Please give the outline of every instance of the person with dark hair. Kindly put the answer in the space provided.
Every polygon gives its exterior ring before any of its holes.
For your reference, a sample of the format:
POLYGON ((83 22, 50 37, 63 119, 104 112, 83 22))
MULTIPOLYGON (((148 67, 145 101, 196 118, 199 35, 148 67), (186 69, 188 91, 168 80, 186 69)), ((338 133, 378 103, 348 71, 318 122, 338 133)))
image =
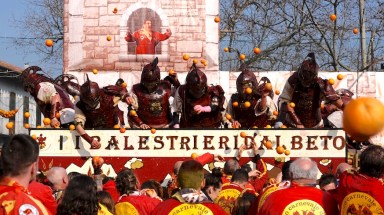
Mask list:
POLYGON ((69 172, 68 175, 68 182, 73 179, 73 178, 78 176, 83 174, 79 172, 69 172))
POLYGON ((136 54, 155 54, 156 49, 156 45, 160 42, 168 39, 172 34, 171 30, 167 28, 165 33, 162 33, 152 30, 152 21, 149 17, 144 19, 143 27, 137 31, 132 34, 129 30, 127 33, 125 39, 128 42, 136 42, 136 54))
POLYGON ((38 200, 31 196, 27 188, 30 183, 36 179, 38 168, 39 146, 35 140, 31 136, 24 134, 19 134, 12 136, 10 141, 5 143, 2 148, 2 152, 0 157, 1 161, 1 165, 3 170, 0 179, 0 202, 2 203, 0 206, 0 214, 22 214, 28 212, 36 214, 51 214, 43 204, 38 200))
POLYGON ((227 214, 231 214, 233 211, 233 209, 237 199, 244 193, 247 192, 256 196, 256 195, 255 191, 251 189, 247 189, 246 185, 247 186, 249 182, 249 177, 248 172, 247 172, 243 169, 237 169, 233 174, 231 179, 231 183, 229 184, 225 184, 220 192, 218 196, 215 200, 215 204, 216 203, 222 207, 227 213, 227 214))
POLYGON ((97 83, 89 80, 88 75, 86 75, 87 80, 80 88, 80 98, 75 105, 75 126, 78 133, 82 138, 90 144, 93 149, 97 149, 101 147, 100 141, 88 135, 85 129, 102 128, 112 128, 120 123, 121 126, 124 126, 124 112, 120 110, 117 104, 120 100, 130 104, 129 96, 126 90, 124 90, 122 86, 111 85, 100 89, 97 83))
POLYGON ((273 100, 273 94, 272 88, 268 89, 265 87, 267 83, 271 84, 268 78, 264 77, 260 80, 264 83, 259 84, 256 77, 254 73, 246 68, 246 64, 242 64, 240 68, 241 72, 236 81, 237 92, 231 95, 227 108, 227 113, 232 116, 232 128, 251 128, 256 127, 263 128, 269 125, 273 125, 276 117, 273 113, 277 108, 273 100))
POLYGON ((110 214, 106 208, 98 203, 97 192, 97 188, 96 184, 90 176, 84 175, 80 175, 71 179, 64 193, 63 198, 57 209, 57 215, 69 215, 67 214, 75 215, 73 214, 80 215, 97 215, 99 211, 103 211, 106 214, 110 214))
POLYGON ((282 214, 293 214, 298 211, 307 211, 316 214, 330 214, 334 215, 339 213, 337 203, 330 194, 321 190, 316 187, 316 181, 319 170, 315 161, 313 161, 309 158, 298 158, 290 164, 289 170, 291 177, 291 187, 284 189, 277 190, 270 194, 267 198, 257 214, 259 215, 282 214))
POLYGON ((326 174, 323 174, 320 178, 318 183, 321 190, 327 191, 336 189, 337 185, 337 180, 335 175, 330 173, 326 174))
POLYGON ((223 125, 223 123, 227 121, 225 117, 225 110, 224 106, 225 100, 224 91, 220 85, 212 86, 208 86, 207 81, 207 77, 204 72, 197 68, 196 64, 194 62, 186 77, 186 83, 177 89, 174 100, 172 104, 173 114, 173 122, 175 128, 218 128, 223 125))
POLYGON ((300 66, 297 72, 294 72, 288 79, 281 94, 278 99, 279 115, 276 121, 282 123, 288 127, 299 128, 315 128, 324 127, 321 112, 321 101, 326 100, 333 104, 342 111, 344 106, 343 101, 328 81, 328 80, 318 77, 318 73, 319 67, 316 61, 314 53, 309 53, 300 66))
POLYGON ((383 213, 384 205, 384 186, 383 182, 384 172, 384 148, 379 145, 371 145, 362 152, 360 156, 360 167, 358 171, 352 170, 345 171, 340 175, 338 188, 329 192, 337 199, 340 209, 340 214, 348 214, 355 211, 355 214, 359 212, 363 214, 379 214, 383 213))
POLYGON ((32 66, 25 69, 20 76, 23 83, 24 90, 29 93, 33 96, 35 101, 45 118, 50 118, 50 127, 56 128, 63 127, 68 128, 73 121, 74 117, 74 105, 70 98, 68 93, 61 87, 59 85, 55 84, 53 80, 38 72, 42 71, 41 67, 32 66))
POLYGON ((97 193, 98 203, 106 207, 108 211, 112 214, 115 214, 115 202, 112 198, 110 194, 106 191, 98 191, 97 193))
POLYGON ((247 215, 250 207, 255 202, 257 197, 253 194, 248 192, 245 192, 237 198, 236 202, 232 211, 231 215, 247 215))
POLYGON ((220 192, 222 188, 222 173, 220 168, 216 167, 212 169, 211 173, 205 174, 205 185, 202 189, 202 190, 207 197, 208 197, 210 201, 214 201, 216 199, 220 192))
POLYGON ((238 160, 236 159, 230 159, 226 161, 224 165, 223 172, 224 174, 222 180, 224 185, 225 184, 230 183, 233 174, 236 170, 241 168, 241 167, 238 160))
POLYGON ((158 181, 151 179, 152 180, 145 181, 141 186, 141 193, 145 194, 153 198, 157 198, 162 201, 163 197, 163 190, 160 183, 158 181))
MULTIPOLYGON (((118 202, 116 203, 115 208, 116 215, 133 214, 139 214, 143 215, 150 214, 154 209, 161 201, 159 198, 153 198, 149 196, 146 192, 142 192, 137 189, 139 183, 137 178, 133 171, 129 169, 125 169, 118 173, 116 180, 116 185, 117 189, 121 195, 118 202)), ((152 194, 153 196, 158 194, 152 194)))
POLYGON ((188 160, 183 162, 179 170, 177 178, 178 183, 180 187, 180 191, 173 195, 172 198, 166 200, 158 205, 152 213, 153 215, 184 214, 206 214, 225 215, 226 213, 221 207, 215 204, 201 191, 201 187, 204 187, 204 172, 203 165, 199 162, 195 160, 188 160))
POLYGON ((141 76, 140 83, 133 85, 132 90, 132 108, 136 110, 136 114, 129 114, 130 123, 132 128, 140 128, 144 129, 153 128, 169 128, 172 122, 172 113, 169 100, 172 95, 172 90, 180 86, 176 73, 168 76, 163 80, 160 79, 160 68, 157 66, 158 62, 157 56, 152 62, 144 66, 141 76))

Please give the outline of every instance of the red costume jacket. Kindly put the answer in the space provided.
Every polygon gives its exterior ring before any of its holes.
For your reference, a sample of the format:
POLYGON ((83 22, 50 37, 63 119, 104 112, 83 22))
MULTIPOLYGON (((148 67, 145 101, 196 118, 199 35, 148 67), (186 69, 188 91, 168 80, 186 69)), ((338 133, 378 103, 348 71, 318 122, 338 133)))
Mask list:
POLYGON ((309 215, 320 214, 335 215, 339 213, 337 203, 332 197, 329 193, 323 191, 317 188, 309 186, 300 186, 293 183, 291 187, 286 189, 278 190, 270 194, 260 209, 258 213, 260 215, 274 215, 291 214, 300 215, 305 214, 309 215))
POLYGON ((141 29, 138 31, 134 32, 132 36, 127 36, 126 39, 128 42, 132 42, 136 41, 136 46, 137 44, 136 50, 136 54, 155 54, 155 50, 156 46, 160 41, 164 41, 170 37, 169 35, 160 33, 161 32, 152 31, 152 38, 148 38, 141 29))
POLYGON ((118 215, 132 214, 133 215, 149 215, 160 202, 161 204, 161 200, 144 195, 136 196, 132 196, 122 195, 120 199, 115 206, 115 214, 118 215))
POLYGON ((189 203, 183 203, 176 199, 168 199, 160 204, 153 210, 152 215, 168 215, 170 214, 175 215, 194 214, 215 215, 227 215, 227 214, 221 207, 217 205, 212 202, 203 202, 195 204, 189 203))
POLYGON ((44 205, 52 214, 56 214, 57 204, 57 203, 52 194, 52 189, 48 186, 38 182, 34 181, 29 184, 28 189, 33 197, 41 201, 44 205))
POLYGON ((49 215, 52 213, 47 210, 45 206, 38 200, 31 196, 28 190, 16 182, 12 180, 8 180, 4 178, 0 183, 0 203, 1 201, 0 210, 0 215, 8 215, 31 214, 40 214, 49 215))
POLYGON ((354 171, 345 171, 340 177, 339 185, 337 189, 330 192, 337 201, 339 205, 340 209, 340 214, 383 214, 384 204, 384 184, 382 180, 374 178, 361 174, 354 171))

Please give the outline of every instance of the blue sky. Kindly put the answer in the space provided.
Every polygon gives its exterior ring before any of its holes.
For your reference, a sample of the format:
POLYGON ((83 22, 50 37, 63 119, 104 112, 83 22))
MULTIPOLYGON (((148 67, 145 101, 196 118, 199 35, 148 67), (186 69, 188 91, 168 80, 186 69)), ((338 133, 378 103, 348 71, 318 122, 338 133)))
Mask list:
MULTIPOLYGON (((7 0, 2 2, 2 11, 0 14, 0 60, 14 65, 19 67, 24 68, 24 63, 28 63, 30 66, 35 65, 40 67, 44 70, 51 70, 52 68, 49 63, 45 63, 41 61, 42 57, 34 54, 29 54, 23 50, 14 46, 12 36, 17 38, 27 36, 20 33, 20 30, 15 27, 12 22, 12 17, 15 17, 17 19, 21 19, 27 8, 25 0, 7 0), (12 38, 6 38, 10 36, 12 38)), ((42 40, 42 45, 44 45, 44 40, 42 40)), ((57 67, 53 70, 57 70, 57 67)), ((61 72, 60 70, 56 72, 61 72)))

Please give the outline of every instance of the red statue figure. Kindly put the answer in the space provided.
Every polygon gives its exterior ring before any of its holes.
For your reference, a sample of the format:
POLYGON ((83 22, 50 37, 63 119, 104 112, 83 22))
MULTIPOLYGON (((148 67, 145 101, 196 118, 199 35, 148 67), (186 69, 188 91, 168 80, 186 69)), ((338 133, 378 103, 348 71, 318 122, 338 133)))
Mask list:
POLYGON ((172 115, 169 100, 172 94, 172 84, 175 88, 180 86, 176 73, 168 76, 164 80, 160 80, 160 70, 158 66, 158 58, 154 58, 153 62, 144 66, 141 76, 141 80, 139 84, 135 84, 132 89, 132 107, 136 110, 136 114, 130 114, 129 118, 132 123, 132 127, 145 129, 152 128, 168 128, 172 121, 172 115))
POLYGON ((98 148, 101 146, 99 142, 91 137, 85 132, 84 128, 88 129, 93 128, 111 128, 120 123, 123 127, 124 125, 123 111, 120 110, 117 105, 117 102, 121 100, 128 102, 128 95, 126 90, 123 90, 123 87, 114 85, 107 86, 101 89, 100 89, 98 84, 89 80, 87 75, 87 80, 80 88, 80 100, 76 103, 75 108, 75 123, 76 129, 81 136, 86 141, 91 144, 92 148, 98 148), (116 100, 117 97, 119 100, 116 100))
POLYGON ((228 101, 227 113, 232 116, 232 127, 237 128, 241 127, 244 128, 250 128, 254 127, 263 128, 269 125, 273 125, 276 117, 273 113, 277 108, 273 100, 273 93, 272 89, 268 89, 265 87, 268 82, 270 84, 269 78, 263 77, 261 80, 262 84, 258 84, 256 77, 253 72, 248 70, 244 64, 240 67, 241 72, 236 81, 237 92, 231 96, 229 103, 228 101))
POLYGON ((186 84, 180 86, 176 92, 174 102, 173 100, 174 120, 174 127, 189 128, 219 128, 224 121, 223 117, 225 97, 224 96, 224 91, 220 85, 214 86, 207 86, 207 78, 205 74, 193 64, 186 78, 186 84), (181 118, 178 117, 181 112, 181 118))
POLYGON ((69 123, 73 122, 74 112, 74 106, 68 95, 66 91, 58 85, 53 83, 53 80, 38 72, 43 70, 39 67, 35 66, 31 66, 23 71, 20 77, 23 83, 24 90, 30 93, 34 98, 40 110, 45 118, 51 118, 51 127, 68 127, 69 123), (55 117, 57 113, 60 113, 60 118, 55 117))

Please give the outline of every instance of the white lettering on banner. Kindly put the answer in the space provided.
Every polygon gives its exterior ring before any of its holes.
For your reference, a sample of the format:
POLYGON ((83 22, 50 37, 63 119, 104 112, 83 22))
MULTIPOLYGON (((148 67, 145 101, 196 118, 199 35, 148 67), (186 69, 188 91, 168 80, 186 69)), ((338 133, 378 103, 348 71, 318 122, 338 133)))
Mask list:
POLYGON ((200 154, 207 152, 218 154, 229 157, 235 156, 241 144, 245 143, 249 149, 244 153, 243 157, 253 157, 250 141, 254 140, 259 148, 262 157, 270 157, 285 156, 277 154, 276 147, 283 146, 286 150, 290 150, 290 157, 324 157, 329 158, 346 156, 346 147, 345 132, 342 130, 302 130, 280 129, 250 130, 219 129, 215 130, 157 130, 154 135, 148 130, 139 130, 131 129, 121 134, 119 130, 87 130, 87 133, 92 137, 97 139, 101 144, 101 148, 97 149, 93 148, 74 131, 55 129, 31 129, 30 134, 36 136, 41 149, 40 156, 95 156, 97 155, 107 157, 189 157, 192 152, 200 154), (262 143, 269 140, 273 143, 273 149, 267 149, 262 143), (244 138, 240 136, 240 132, 246 132, 247 136, 244 138))

